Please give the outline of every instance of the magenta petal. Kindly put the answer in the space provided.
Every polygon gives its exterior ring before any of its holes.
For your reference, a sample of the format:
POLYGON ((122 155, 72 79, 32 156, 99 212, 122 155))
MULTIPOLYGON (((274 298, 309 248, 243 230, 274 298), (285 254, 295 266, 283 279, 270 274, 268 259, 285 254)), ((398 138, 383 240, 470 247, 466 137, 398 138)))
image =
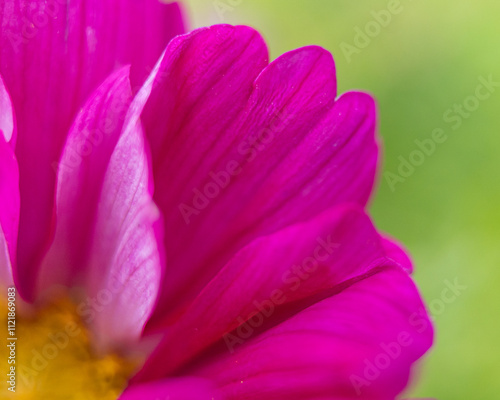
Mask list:
MULTIPOLYGON (((272 235, 255 240, 235 255, 201 292, 184 312, 169 326, 165 327, 165 336, 162 343, 148 361, 140 376, 146 379, 152 379, 156 376, 165 376, 239 326, 252 316, 260 312, 261 307, 267 308, 273 298, 278 305, 290 304, 314 295, 339 291, 348 284, 374 273, 375 269, 396 264, 386 256, 383 243, 369 219, 358 207, 340 207, 330 210, 306 223, 294 225, 272 235)), ((170 325, 168 320, 163 323, 170 325)))
MULTIPOLYGON (((196 30, 191 33, 174 39, 166 49, 153 84, 151 96, 145 108, 143 118, 145 127, 152 149, 155 172, 165 177, 173 175, 174 170, 183 177, 190 174, 191 160, 212 161, 220 151, 219 147, 230 145, 230 140, 238 134, 227 129, 245 105, 253 88, 254 81, 268 62, 268 54, 266 46, 261 36, 251 28, 243 26, 236 27, 221 25, 196 30), (185 154, 178 151, 193 151, 188 160, 184 159, 185 154), (211 152, 205 151, 212 146, 211 152)), ((164 183, 156 188, 157 195, 167 207, 168 184, 164 183)), ((175 184, 175 193, 182 189, 180 177, 169 185, 175 184)), ((175 198, 171 202, 176 207, 175 198)))
POLYGON ((413 272, 413 263, 408 253, 401 243, 390 237, 386 236, 383 242, 384 247, 388 256, 404 267, 409 273, 413 272))
POLYGON ((169 280, 173 287, 181 290, 181 284, 174 275, 186 270, 173 260, 178 257, 179 252, 187 254, 175 236, 185 235, 186 227, 177 209, 183 189, 191 187, 192 178, 208 173, 208 169, 231 145, 238 132, 230 128, 245 106, 253 89, 255 79, 267 64, 268 53, 264 42, 257 32, 247 27, 234 27, 223 25, 198 30, 173 40, 168 46, 153 85, 151 96, 143 115, 145 129, 152 147, 155 184, 155 200, 166 215, 167 232, 166 243, 169 256, 169 280), (200 171, 192 166, 202 167, 200 171))
POLYGON ((120 396, 119 400, 158 400, 162 399, 167 400, 218 400, 222 399, 218 394, 213 384, 209 381, 198 378, 172 378, 158 381, 150 384, 135 385, 130 387, 120 396))
MULTIPOLYGON (((330 54, 318 47, 307 47, 285 54, 262 71, 254 83, 246 104, 237 114, 230 105, 220 108, 208 102, 202 110, 191 107, 185 125, 175 126, 164 132, 177 132, 164 165, 155 164, 156 200, 165 215, 166 245, 169 256, 169 280, 165 284, 159 312, 175 307, 190 298, 208 282, 236 251, 258 236, 274 232, 290 224, 308 219, 336 204, 349 201, 365 206, 373 184, 377 159, 377 146, 375 138, 375 112, 373 100, 366 94, 348 93, 335 101, 336 89, 334 64, 330 54), (225 121, 227 108, 232 117, 230 122, 219 124, 214 121, 225 121), (188 251, 192 243, 197 243, 197 252, 188 251), (207 138, 217 138, 216 143, 207 143, 207 138)), ((232 98, 213 96, 207 91, 213 103, 225 105, 232 102, 232 98)), ((204 82, 201 76, 183 98, 189 98, 204 82)), ((247 72, 241 67, 241 82, 246 82, 247 72)), ((161 93, 168 92, 168 87, 162 86, 161 93)))
POLYGON ((418 293, 410 277, 399 268, 388 268, 347 288, 338 294, 313 305, 281 324, 247 341, 232 354, 225 351, 207 362, 185 372, 215 380, 227 399, 331 399, 393 399, 407 384, 412 363, 422 356, 432 343, 433 331, 418 293))
POLYGON ((57 213, 56 233, 54 241, 42 265, 38 286, 40 292, 50 290, 54 284, 73 285, 82 285, 87 296, 79 306, 79 311, 93 328, 101 346, 119 346, 138 339, 155 303, 164 263, 161 246, 162 239, 161 234, 160 214, 152 199, 153 188, 149 158, 139 118, 147 95, 147 86, 132 101, 127 66, 112 75, 100 86, 81 111, 70 132, 58 170, 57 213))
POLYGON ((3 97, 5 93, 0 86, 0 102, 3 107, 0 111, 0 221, 0 284, 12 284, 12 270, 16 265, 16 247, 18 236, 19 213, 20 205, 18 164, 11 145, 8 141, 8 138, 12 139, 13 131, 7 132, 14 127, 9 121, 13 122, 13 115, 8 116, 7 112, 12 110, 7 102, 8 98, 3 97))
POLYGON ((142 333, 145 324, 149 318, 156 301, 164 264, 160 218, 160 212, 152 200, 153 188, 149 162, 140 121, 132 105, 125 123, 124 130, 111 157, 103 182, 90 249, 89 273, 87 283, 87 290, 90 297, 101 303, 101 307, 97 310, 93 324, 101 343, 105 345, 118 345, 136 340, 142 333))
MULTIPOLYGON (((40 260, 52 227, 52 215, 54 203, 55 174, 53 166, 57 163, 66 135, 75 115, 89 94, 116 68, 131 63, 134 79, 133 86, 140 85, 170 39, 175 35, 182 32, 182 22, 178 6, 163 4, 156 0, 135 1, 131 0, 48 1, 44 0, 5 0, 0 3, 0 72, 10 93, 16 114, 18 134, 16 148, 20 171, 21 207, 18 260, 21 273, 30 277, 40 260)), ((21 294, 27 295, 26 288, 20 287, 21 294)))
POLYGON ((3 80, 0 75, 0 130, 3 134, 5 140, 11 144, 13 148, 15 143, 16 135, 16 128, 15 117, 14 112, 9 94, 6 89, 3 80))
POLYGON ((132 100, 132 96, 129 79, 129 67, 124 67, 109 77, 92 95, 79 113, 69 132, 60 161, 57 166, 56 223, 54 240, 41 266, 38 279, 39 289, 46 289, 56 284, 69 286, 78 282, 84 276, 89 258, 90 239, 93 232, 101 189, 111 156, 120 136, 126 114, 132 100))
POLYGON ((168 310, 182 306, 206 284, 235 252, 260 235, 272 233, 288 225, 308 219, 336 204, 349 201, 365 206, 373 184, 377 158, 374 103, 368 95, 357 93, 346 94, 336 101, 335 67, 330 53, 318 47, 307 47, 287 53, 264 68, 267 53, 259 35, 248 27, 231 27, 222 25, 200 30, 174 40, 168 46, 144 114, 145 130, 152 144, 155 182, 155 199, 165 216, 165 244, 169 255, 168 278, 162 290, 162 296, 155 318, 168 310), (194 242, 198 251, 190 251, 194 242))

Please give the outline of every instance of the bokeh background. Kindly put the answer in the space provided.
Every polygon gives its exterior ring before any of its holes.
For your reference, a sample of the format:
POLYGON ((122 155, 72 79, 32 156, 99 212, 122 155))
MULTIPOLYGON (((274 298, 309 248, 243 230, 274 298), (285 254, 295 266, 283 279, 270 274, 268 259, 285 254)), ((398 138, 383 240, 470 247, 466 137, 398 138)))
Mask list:
MULTIPOLYGON (((221 23, 250 25, 258 29, 267 41, 272 59, 289 50, 315 43, 332 52, 336 61, 339 93, 354 89, 368 90, 376 97, 379 109, 379 129, 383 142, 383 157, 378 188, 371 207, 371 212, 379 228, 402 241, 410 251, 416 264, 415 278, 433 314, 437 333, 434 349, 419 366, 416 381, 402 397, 430 397, 440 399, 496 399, 500 390, 500 187, 499 183, 500 135, 500 84, 491 87, 488 99, 472 100, 482 79, 500 83, 500 2, 495 0, 402 0, 388 22, 387 13, 383 25, 376 21, 381 10, 395 9, 388 0, 183 0, 189 28, 221 23), (409 176, 395 183, 392 189, 384 176, 385 172, 398 173, 402 158, 409 162, 410 156, 418 147, 414 140, 430 139, 435 129, 442 129, 447 137, 443 143, 437 143, 435 151, 423 160, 413 157, 419 164, 409 176), (447 282, 456 282, 465 287, 453 301, 444 302, 441 296, 447 282), (358 29, 371 34, 363 41, 359 36, 358 29)), ((479 93, 485 98, 487 92, 484 87, 479 93)))

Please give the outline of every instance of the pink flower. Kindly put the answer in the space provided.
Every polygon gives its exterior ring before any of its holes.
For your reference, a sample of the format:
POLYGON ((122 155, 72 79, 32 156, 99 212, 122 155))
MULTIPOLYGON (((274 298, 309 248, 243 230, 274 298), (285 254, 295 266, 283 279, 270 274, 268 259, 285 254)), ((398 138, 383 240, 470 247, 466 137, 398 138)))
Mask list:
POLYGON ((183 30, 178 7, 149 1, 89 2, 7 0, 1 4, 0 57, 0 278, 4 286, 14 286, 30 306, 17 298, 18 340, 33 352, 19 350, 18 364, 37 370, 28 380, 21 370, 16 389, 29 398, 70 398, 75 391, 99 398, 116 398, 126 388, 120 399, 393 399, 407 384, 412 364, 432 345, 432 326, 410 275, 412 263, 397 244, 379 234, 364 211, 374 183, 378 152, 375 134, 375 104, 368 94, 350 92, 337 98, 334 61, 329 53, 318 47, 306 47, 287 53, 269 64, 266 45, 257 32, 248 27, 214 26, 171 38, 183 30))

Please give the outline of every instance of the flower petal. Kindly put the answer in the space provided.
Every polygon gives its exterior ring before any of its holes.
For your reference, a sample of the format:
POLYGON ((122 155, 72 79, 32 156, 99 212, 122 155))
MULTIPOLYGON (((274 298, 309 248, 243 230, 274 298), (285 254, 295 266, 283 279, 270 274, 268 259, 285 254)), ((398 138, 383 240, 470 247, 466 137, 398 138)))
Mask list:
POLYGON ((131 102, 131 91, 128 76, 130 68, 124 67, 113 74, 100 86, 81 111, 69 135, 58 170, 57 219, 55 240, 42 265, 38 286, 41 295, 57 284, 68 286, 80 285, 84 287, 86 297, 80 304, 79 312, 93 328, 100 346, 120 346, 135 340, 139 337, 155 303, 164 263, 161 247, 161 232, 160 215, 152 200, 153 189, 149 157, 139 117, 148 94, 147 84, 131 102))
POLYGON ((160 213, 152 199, 153 188, 149 157, 147 153, 142 128, 138 117, 141 111, 136 109, 133 103, 127 116, 123 132, 114 150, 104 179, 96 215, 95 228, 90 249, 89 273, 87 283, 87 288, 90 298, 98 303, 93 324, 98 335, 98 339, 103 345, 114 346, 136 341, 140 336, 156 302, 159 287, 164 270, 164 250, 161 244, 163 240, 160 213))
POLYGON ((12 282, 12 270, 16 264, 16 248, 18 236, 19 213, 20 205, 18 164, 11 145, 8 140, 13 138, 13 131, 8 131, 15 126, 10 123, 14 120, 12 115, 8 116, 8 111, 13 111, 9 107, 8 96, 1 86, 1 76, 0 79, 0 106, 5 107, 0 110, 0 284, 6 284, 10 285, 12 282))
POLYGON ((251 28, 222 25, 196 31, 169 44, 144 114, 145 129, 152 144, 155 182, 155 199, 165 216, 166 246, 169 256, 168 279, 164 284, 157 316, 184 304, 198 292, 237 251, 256 237, 274 232, 296 222, 306 220, 336 204, 347 201, 365 205, 373 184, 377 155, 374 131, 375 121, 373 101, 369 96, 352 92, 335 101, 336 91, 335 69, 331 54, 318 47, 307 47, 283 55, 261 71, 267 53, 260 37, 251 28), (190 250, 194 242, 197 248, 195 252, 190 250))
MULTIPOLYGON (((155 172, 164 175, 172 175, 175 162, 182 161, 185 154, 178 154, 177 151, 191 151, 189 161, 207 157, 209 162, 214 160, 217 154, 205 151, 210 147, 219 154, 221 149, 215 145, 228 146, 232 135, 236 137, 236 132, 228 131, 228 127, 238 115, 244 107, 252 91, 254 81, 268 62, 268 54, 266 46, 260 35, 252 29, 244 26, 233 27, 225 25, 195 30, 189 34, 178 37, 171 41, 162 57, 160 66, 153 83, 152 93, 144 111, 143 118, 146 132, 151 143, 155 172)), ((159 198, 164 202, 168 201, 167 185, 163 184, 156 189, 159 198)), ((193 165, 188 162, 178 166, 177 174, 188 175, 193 165)), ((180 185, 181 178, 171 184, 180 185)), ((176 192, 182 188, 175 187, 176 192)))
MULTIPOLYGON (((134 0, 113 1, 109 0, 70 1, 66 0, 5 0, 0 3, 0 71, 9 90, 16 113, 18 134, 16 150, 20 170, 21 206, 18 259, 21 274, 30 276, 37 267, 43 253, 52 228, 52 214, 54 203, 55 174, 52 167, 58 160, 68 130, 75 115, 87 97, 115 68, 132 62, 133 85, 140 85, 148 72, 145 67, 152 67, 171 37, 182 31, 182 23, 178 6, 164 4, 155 0, 138 1, 134 0)), ((19 287, 20 293, 26 296, 29 288, 19 287)))
POLYGON ((157 400, 161 399, 170 400, 215 400, 222 399, 217 395, 217 391, 214 387, 213 383, 199 378, 173 378, 156 382, 151 384, 147 384, 132 386, 125 391, 118 400, 157 400))
MULTIPOLYGON (((57 170, 56 221, 54 240, 40 268, 38 279, 38 291, 47 289, 56 284, 70 286, 81 280, 89 260, 89 248, 93 232, 101 189, 111 156, 121 134, 126 113, 130 106, 132 99, 129 77, 129 67, 123 67, 108 78, 90 97, 78 115, 69 132, 57 170)), ((27 281, 23 287, 29 286, 27 281)))
POLYGON ((313 399, 317 398, 354 399, 392 399, 406 386, 412 364, 427 351, 432 342, 433 330, 418 293, 410 277, 399 268, 388 268, 354 284, 341 292, 309 307, 293 317, 243 344, 233 355, 223 350, 212 357, 209 353, 203 362, 186 370, 187 374, 198 375, 216 381, 227 399, 313 399))
POLYGON ((411 258, 406 250, 403 245, 394 239, 385 235, 383 243, 386 251, 389 256, 405 268, 409 273, 413 272, 413 263, 411 258))
MULTIPOLYGON (((165 321, 165 335, 162 342, 147 362, 139 377, 152 378, 166 376, 217 341, 224 335, 243 325, 252 324, 256 321, 271 323, 275 308, 289 305, 293 308, 293 303, 315 295, 326 296, 373 273, 378 268, 397 264, 386 256, 383 242, 368 218, 359 208, 350 206, 332 209, 308 222, 294 225, 272 235, 257 239, 241 250, 210 282, 183 313, 172 321, 165 321)), ((228 335, 223 338, 230 342, 228 335)))
POLYGON ((3 134, 5 141, 15 144, 16 134, 15 118, 10 97, 4 84, 2 77, 0 75, 0 130, 3 134))

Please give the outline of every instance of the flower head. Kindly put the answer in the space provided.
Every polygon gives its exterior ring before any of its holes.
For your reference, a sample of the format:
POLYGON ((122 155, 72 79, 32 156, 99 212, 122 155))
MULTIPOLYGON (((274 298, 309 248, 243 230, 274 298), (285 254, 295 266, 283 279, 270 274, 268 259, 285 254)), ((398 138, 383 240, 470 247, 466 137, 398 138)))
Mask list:
POLYGON ((352 92, 337 97, 334 61, 327 51, 314 45, 286 53, 270 64, 264 39, 250 27, 218 25, 171 38, 183 30, 178 7, 150 1, 111 2, 21 1, 8 0, 1 5, 0 98, 0 277, 4 286, 14 286, 25 301, 18 300, 20 350, 17 389, 25 398, 77 398, 82 392, 91 398, 154 399, 234 399, 393 398, 407 385, 411 365, 431 346, 432 328, 419 295, 409 275, 412 263, 397 244, 379 234, 364 210, 373 187, 378 156, 374 102, 368 94, 352 92), (62 368, 66 371, 64 385, 50 384, 62 368))

